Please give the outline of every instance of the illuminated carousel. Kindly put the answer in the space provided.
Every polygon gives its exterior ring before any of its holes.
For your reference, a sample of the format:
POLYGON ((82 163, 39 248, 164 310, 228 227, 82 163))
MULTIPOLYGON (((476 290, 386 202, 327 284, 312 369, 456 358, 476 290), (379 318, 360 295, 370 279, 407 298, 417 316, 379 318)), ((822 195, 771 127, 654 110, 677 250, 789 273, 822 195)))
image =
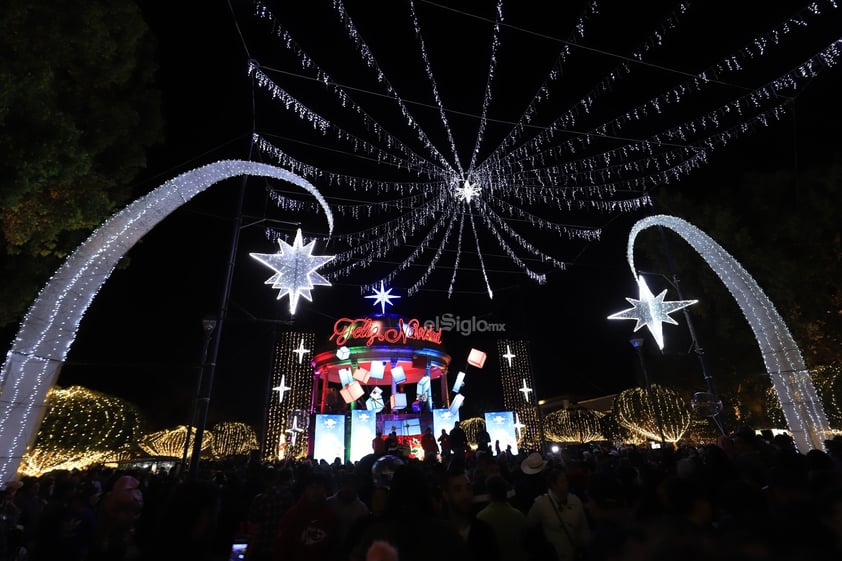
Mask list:
POLYGON ((402 445, 409 446, 413 454, 419 451, 421 434, 429 426, 438 434, 441 428, 449 429, 458 417, 451 408, 447 374, 451 358, 442 347, 441 330, 423 324, 417 319, 407 319, 398 315, 382 313, 364 317, 338 319, 326 345, 313 357, 313 383, 311 411, 317 412, 311 452, 315 457, 324 458, 339 457, 347 439, 349 443, 349 457, 353 460, 372 452, 372 441, 378 433, 384 437, 393 431, 402 445), (349 415, 350 427, 344 427, 349 415))

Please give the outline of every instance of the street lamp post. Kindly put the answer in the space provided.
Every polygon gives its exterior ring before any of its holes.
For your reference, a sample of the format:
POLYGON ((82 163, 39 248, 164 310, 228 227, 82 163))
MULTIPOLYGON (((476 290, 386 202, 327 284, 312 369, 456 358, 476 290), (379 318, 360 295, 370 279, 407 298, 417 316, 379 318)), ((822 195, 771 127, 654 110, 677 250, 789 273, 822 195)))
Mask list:
MULTIPOLYGON (((196 416, 196 412, 198 408, 198 420, 196 424, 196 433, 193 443, 193 450, 190 465, 190 478, 194 480, 197 476, 203 440, 207 419, 214 374, 214 365, 207 362, 209 346, 217 326, 217 320, 213 318, 204 318, 203 323, 204 337, 202 362, 196 396, 194 403, 193 421, 196 416)), ((187 442, 192 428, 188 427, 187 442)), ((186 441, 185 449, 189 446, 186 441)))
POLYGON ((655 417, 656 422, 660 437, 662 447, 665 446, 665 440, 662 422, 659 410, 655 401, 642 351, 644 342, 644 338, 635 338, 630 339, 630 343, 637 353, 641 367, 648 398, 655 417))
POLYGON ((202 320, 203 334, 203 344, 201 357, 197 377, 197 383, 188 424, 185 439, 181 468, 182 474, 187 466, 187 461, 193 428, 196 424, 197 407, 202 389, 203 377, 207 361, 209 347, 216 325, 216 319, 209 317, 202 320))

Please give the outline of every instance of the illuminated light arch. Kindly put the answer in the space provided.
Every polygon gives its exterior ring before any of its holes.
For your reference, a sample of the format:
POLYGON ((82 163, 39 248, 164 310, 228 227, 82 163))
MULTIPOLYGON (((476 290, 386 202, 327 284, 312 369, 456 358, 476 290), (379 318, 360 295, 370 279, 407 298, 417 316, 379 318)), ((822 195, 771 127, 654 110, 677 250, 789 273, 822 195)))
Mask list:
POLYGON ((830 433, 829 423, 799 349, 777 310, 750 274, 726 251, 709 236, 691 224, 679 218, 666 215, 655 215, 638 221, 630 231, 627 248, 627 259, 633 275, 638 279, 633 252, 635 239, 642 230, 654 226, 665 226, 677 233, 695 249, 722 281, 733 296, 754 332, 766 369, 781 403, 782 410, 795 444, 802 454, 812 449, 825 450, 824 442, 830 433))
POLYGON ((245 175, 269 177, 287 181, 305 189, 315 197, 324 211, 331 233, 333 228, 333 217, 326 201, 314 186, 299 176, 275 166, 240 160, 225 160, 191 170, 166 182, 148 194, 139 198, 104 222, 69 256, 43 288, 24 318, 0 372, 0 482, 14 479, 22 457, 34 438, 43 415, 46 394, 53 387, 85 312, 124 254, 139 240, 172 212, 212 185, 226 179, 245 175))

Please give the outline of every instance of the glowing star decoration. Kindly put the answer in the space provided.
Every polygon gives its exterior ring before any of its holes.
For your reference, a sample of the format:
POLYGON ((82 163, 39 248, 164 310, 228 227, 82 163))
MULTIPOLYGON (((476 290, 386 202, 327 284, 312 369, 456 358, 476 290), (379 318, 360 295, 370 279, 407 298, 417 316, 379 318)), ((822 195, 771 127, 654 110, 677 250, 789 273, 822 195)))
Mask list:
POLYGON ((527 401, 529 401, 529 392, 533 391, 532 389, 528 387, 525 379, 523 379, 523 386, 518 390, 524 393, 525 399, 527 401))
POLYGON ((304 432, 304 429, 298 426, 298 419, 295 415, 292 420, 292 426, 284 432, 290 435, 290 445, 295 446, 296 439, 298 435, 304 432))
POLYGON ((251 256, 276 272, 265 283, 280 291, 277 297, 279 300, 285 296, 289 295, 290 313, 294 316, 300 296, 312 302, 311 290, 315 285, 330 286, 332 284, 315 270, 332 260, 335 256, 317 256, 312 254, 315 240, 304 246, 301 229, 298 228, 292 247, 279 237, 278 241, 280 252, 273 254, 250 253, 251 256))
POLYGON ((291 390, 291 387, 285 385, 285 375, 281 375, 281 381, 279 386, 273 388, 273 390, 279 392, 279 403, 282 403, 284 399, 286 391, 291 390))
POLYGON ((503 354, 503 358, 506 358, 508 362, 508 366, 511 367, 512 365, 512 359, 516 357, 511 351, 509 345, 507 345, 507 353, 503 354))
POLYGON ((521 433, 522 431, 526 426, 522 423, 520 421, 517 413, 515 413, 515 422, 513 423, 513 427, 517 432, 517 437, 521 439, 521 433))
POLYGON ((292 352, 298 354, 298 363, 301 364, 303 360, 304 354, 310 353, 312 350, 304 348, 304 340, 302 337, 300 344, 298 348, 293 350, 292 352))
POLYGON ((470 204, 474 199, 479 197, 481 189, 477 184, 473 184, 466 180, 465 180, 462 186, 457 186, 454 190, 454 196, 459 200, 470 204))
POLYGON ((394 306, 392 299, 400 299, 400 296, 391 294, 392 288, 386 289, 384 287, 384 283, 381 279, 380 285, 380 289, 374 289, 373 294, 364 297, 368 299, 374 299, 374 306, 381 305, 381 313, 385 314, 385 305, 394 306))
POLYGON ((642 275, 638 275, 639 299, 625 298, 633 307, 611 315, 607 319, 633 319, 637 322, 634 328, 635 333, 645 325, 649 330, 661 350, 664 345, 662 323, 677 324, 677 321, 670 317, 669 314, 698 302, 698 300, 664 301, 666 290, 662 291, 658 296, 654 296, 645 281, 642 275))

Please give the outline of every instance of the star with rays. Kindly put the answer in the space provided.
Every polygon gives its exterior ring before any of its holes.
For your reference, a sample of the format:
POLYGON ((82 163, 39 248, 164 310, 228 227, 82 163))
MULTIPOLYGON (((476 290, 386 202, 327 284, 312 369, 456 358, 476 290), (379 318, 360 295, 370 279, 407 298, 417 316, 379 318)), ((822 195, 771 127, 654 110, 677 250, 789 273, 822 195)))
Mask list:
POLYGON ((298 348, 293 350, 292 352, 298 354, 298 363, 301 364, 303 359, 304 354, 311 352, 311 350, 304 347, 304 340, 302 337, 298 348))
POLYGON ((277 300, 289 295, 290 313, 294 316, 300 296, 312 302, 311 290, 315 285, 330 286, 332 284, 315 270, 332 260, 335 256, 318 256, 312 254, 315 240, 303 245, 302 233, 300 227, 291 246, 279 238, 278 241, 280 252, 272 254, 249 253, 251 256, 276 272, 265 283, 280 291, 277 300))
POLYGON ((391 294, 392 288, 386 289, 384 287, 384 281, 380 280, 380 289, 378 290, 375 288, 372 295, 365 296, 365 298, 375 300, 373 304, 374 306, 381 305, 381 313, 385 314, 385 306, 388 305, 392 306, 393 305, 392 299, 400 299, 400 296, 391 294))
POLYGON ((633 319, 637 322, 634 328, 635 332, 646 325, 661 350, 664 346, 662 323, 679 324, 669 314, 698 302, 697 300, 665 301, 666 289, 657 296, 653 295, 642 275, 639 275, 637 280, 639 291, 639 299, 625 298, 633 307, 608 316, 608 319, 633 319))
POLYGON ((474 199, 479 197, 481 190, 476 184, 472 184, 466 179, 463 184, 455 188, 453 192, 456 199, 470 204, 474 199))
POLYGON ((291 387, 285 385, 285 376, 283 373, 281 377, 280 385, 273 388, 273 390, 279 392, 279 403, 282 403, 284 399, 286 391, 291 390, 291 387))
POLYGON ((512 359, 516 357, 511 351, 509 345, 507 345, 507 353, 503 354, 503 358, 506 358, 508 362, 508 366, 511 367, 512 365, 512 359))
POLYGON ((292 420, 292 426, 284 432, 290 435, 290 442, 292 446, 294 446, 298 435, 304 432, 304 429, 298 426, 298 419, 295 415, 292 420))
POLYGON ((529 401, 529 392, 533 391, 532 389, 528 387, 525 379, 523 379, 523 386, 518 390, 522 392, 523 392, 525 397, 526 401, 529 401))

